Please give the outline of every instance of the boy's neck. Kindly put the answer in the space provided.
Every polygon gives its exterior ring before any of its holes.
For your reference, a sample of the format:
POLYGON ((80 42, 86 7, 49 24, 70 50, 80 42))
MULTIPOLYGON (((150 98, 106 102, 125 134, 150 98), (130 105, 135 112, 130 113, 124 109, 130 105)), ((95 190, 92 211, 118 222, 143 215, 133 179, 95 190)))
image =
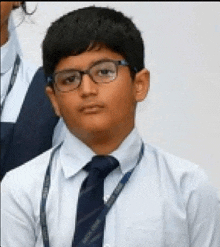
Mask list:
POLYGON ((77 138, 78 138, 83 142, 89 147, 98 155, 107 155, 111 153, 116 150, 129 134, 130 134, 134 127, 134 125, 122 132, 118 131, 102 131, 94 133, 86 134, 86 138, 84 138, 81 134, 80 139, 77 134, 75 134, 77 138))

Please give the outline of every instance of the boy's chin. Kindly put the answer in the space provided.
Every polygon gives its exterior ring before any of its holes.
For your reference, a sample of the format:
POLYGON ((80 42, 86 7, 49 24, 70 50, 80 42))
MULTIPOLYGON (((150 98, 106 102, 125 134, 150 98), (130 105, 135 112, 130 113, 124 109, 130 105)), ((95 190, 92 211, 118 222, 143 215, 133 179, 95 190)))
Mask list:
POLYGON ((85 128, 79 127, 81 128, 75 128, 69 129, 73 135, 74 135, 80 139, 83 139, 97 136, 97 137, 101 135, 106 135, 111 132, 110 131, 111 127, 110 126, 106 126, 102 124, 100 125, 96 125, 90 124, 90 125, 83 127, 85 128))

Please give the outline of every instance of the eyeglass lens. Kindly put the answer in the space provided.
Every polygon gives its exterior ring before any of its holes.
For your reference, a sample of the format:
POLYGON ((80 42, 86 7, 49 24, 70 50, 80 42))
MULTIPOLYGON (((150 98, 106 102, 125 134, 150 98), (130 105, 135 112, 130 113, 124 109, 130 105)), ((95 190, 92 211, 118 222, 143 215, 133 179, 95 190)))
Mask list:
POLYGON ((88 74, 92 80, 96 83, 108 83, 112 81, 116 78, 117 74, 117 65, 112 61, 103 61, 93 66, 87 71, 79 71, 75 70, 63 71, 56 74, 54 79, 58 90, 63 91, 70 91, 76 89, 80 85, 82 78, 83 74, 88 74))

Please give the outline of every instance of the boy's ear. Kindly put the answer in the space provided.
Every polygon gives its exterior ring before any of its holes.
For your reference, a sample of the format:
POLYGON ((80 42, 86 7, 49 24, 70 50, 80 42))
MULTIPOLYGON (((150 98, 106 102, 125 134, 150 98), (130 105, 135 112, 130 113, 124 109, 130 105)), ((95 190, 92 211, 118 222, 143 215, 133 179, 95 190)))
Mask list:
POLYGON ((52 87, 48 86, 46 88, 46 93, 50 100, 56 114, 56 115, 60 117, 61 116, 60 111, 59 104, 58 104, 54 89, 52 87))
POLYGON ((136 101, 139 102, 143 101, 147 95, 148 92, 150 87, 150 72, 146 69, 145 68, 143 69, 137 73, 136 74, 134 81, 135 85, 135 91, 136 101))

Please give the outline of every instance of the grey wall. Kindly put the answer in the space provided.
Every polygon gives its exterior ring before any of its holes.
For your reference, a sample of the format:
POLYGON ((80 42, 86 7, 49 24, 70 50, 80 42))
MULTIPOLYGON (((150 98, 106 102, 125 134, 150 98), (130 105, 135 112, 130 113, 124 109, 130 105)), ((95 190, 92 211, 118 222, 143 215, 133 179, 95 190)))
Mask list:
MULTIPOLYGON (((132 18, 142 32, 146 47, 145 57, 146 67, 151 71, 151 90, 145 102, 140 104, 137 115, 137 127, 147 141, 161 147, 174 154, 199 164, 205 169, 214 185, 220 190, 220 63, 220 2, 115 2, 93 2, 98 6, 110 6, 122 11, 132 18)), ((37 2, 28 2, 28 6, 31 11, 38 4, 36 13, 19 26, 16 30, 25 57, 41 65, 41 42, 50 23, 63 14, 80 7, 91 5, 91 2, 37 2)), ((22 17, 18 12, 13 14, 17 24, 22 17)))

